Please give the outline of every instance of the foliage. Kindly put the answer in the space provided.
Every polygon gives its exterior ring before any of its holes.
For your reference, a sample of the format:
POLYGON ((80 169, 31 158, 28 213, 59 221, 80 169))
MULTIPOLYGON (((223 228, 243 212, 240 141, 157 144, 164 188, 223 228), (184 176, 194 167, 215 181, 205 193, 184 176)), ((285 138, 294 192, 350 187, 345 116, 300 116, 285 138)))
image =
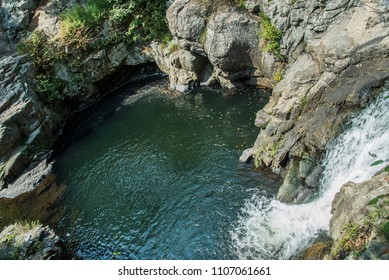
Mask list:
POLYGON ((200 39, 200 43, 204 46, 206 42, 207 36, 207 28, 205 28, 203 32, 201 34, 200 39))
POLYGON ((245 6, 246 0, 233 0, 233 3, 239 8, 245 8, 245 6))
POLYGON ((170 42, 170 44, 168 46, 168 53, 170 54, 177 51, 178 49, 179 51, 179 47, 177 43, 170 42))
POLYGON ((281 49, 282 31, 278 29, 273 25, 272 25, 271 21, 269 17, 263 13, 261 13, 260 16, 261 30, 259 34, 261 38, 265 41, 265 43, 263 47, 263 50, 272 54, 279 60, 283 60, 283 56, 281 54, 281 49))
MULTIPOLYGON (((70 11, 66 12, 61 15, 61 22, 60 39, 63 45, 67 46, 71 46, 76 49, 86 50, 95 39, 100 37, 103 27, 103 22, 109 20, 112 24, 114 29, 114 33, 122 32, 121 39, 133 42, 141 41, 146 42, 153 40, 163 40, 168 32, 167 22, 165 14, 166 10, 166 2, 162 0, 153 1, 139 0, 124 1, 126 0, 88 0, 85 6, 77 5, 73 7, 70 11)), ((101 40, 93 45, 94 48, 100 46, 104 47, 113 41, 117 42, 117 37, 113 39, 101 40)))
POLYGON ((366 224, 362 225, 350 223, 344 226, 342 233, 342 237, 337 240, 334 245, 331 251, 331 258, 336 259, 343 259, 351 254, 356 259, 366 248, 370 234, 372 229, 370 224, 366 224))
POLYGON ((162 0, 155 1, 139 0, 134 0, 135 6, 131 11, 132 12, 129 25, 127 31, 127 36, 134 41, 141 41, 146 42, 154 40, 161 41, 165 37, 168 32, 168 28, 166 16, 166 1, 162 0))
POLYGON ((343 259, 349 256, 356 258, 365 250, 367 246, 374 228, 377 229, 378 234, 387 239, 389 239, 389 194, 385 194, 376 197, 369 201, 367 205, 368 207, 372 207, 367 218, 363 222, 362 224, 356 224, 350 223, 344 226, 341 237, 334 244, 331 251, 331 258, 338 259, 343 259))
POLYGON ((274 73, 273 78, 273 80, 277 83, 278 83, 283 79, 284 75, 284 71, 281 69, 276 69, 278 70, 274 73))
POLYGON ((54 41, 50 40, 48 35, 42 31, 35 31, 30 36, 23 40, 18 45, 19 53, 27 54, 33 62, 36 69, 36 75, 34 79, 34 83, 36 87, 36 91, 43 100, 50 102, 60 98, 65 85, 63 81, 54 77, 54 67, 55 63, 63 59, 64 54, 59 47, 54 41))
POLYGON ((38 95, 45 99, 49 102, 52 102, 58 100, 63 99, 62 93, 65 86, 65 82, 64 81, 54 77, 53 75, 48 75, 40 74, 35 77, 34 82, 38 95))
POLYGON ((48 35, 43 31, 34 31, 30 36, 23 40, 18 44, 18 49, 21 54, 27 54, 31 59, 34 63, 37 73, 45 73, 51 70, 55 62, 59 61, 63 56, 63 52, 61 52, 58 46, 55 42, 49 40, 48 35))
POLYGON ((380 229, 386 238, 389 239, 389 194, 383 194, 385 195, 380 195, 372 199, 367 205, 369 206, 373 206, 375 210, 370 213, 369 218, 374 225, 380 229))

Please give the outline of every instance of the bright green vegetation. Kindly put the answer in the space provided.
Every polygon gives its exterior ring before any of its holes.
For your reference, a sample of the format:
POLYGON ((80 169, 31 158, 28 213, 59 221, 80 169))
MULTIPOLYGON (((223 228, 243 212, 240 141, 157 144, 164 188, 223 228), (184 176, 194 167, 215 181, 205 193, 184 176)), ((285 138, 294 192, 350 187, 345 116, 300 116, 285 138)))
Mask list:
POLYGON ((243 0, 233 0, 233 3, 239 8, 245 8, 245 2, 247 1, 243 0))
POLYGON ((63 13, 60 17, 61 22, 60 31, 56 38, 51 38, 42 31, 36 31, 19 43, 19 52, 28 55, 34 63, 36 70, 36 75, 34 81, 37 93, 44 102, 56 104, 58 100, 63 100, 65 95, 63 93, 68 82, 55 75, 54 67, 56 63, 61 62, 70 66, 75 75, 71 77, 73 83, 82 83, 84 78, 81 72, 82 60, 91 52, 113 46, 121 42, 131 43, 138 42, 148 42, 155 40, 168 42, 172 39, 168 29, 165 13, 166 8, 164 0, 151 1, 137 0, 126 1, 122 0, 87 0, 85 5, 76 5, 70 10, 63 13))
POLYGON ((281 69, 276 69, 278 70, 274 73, 273 78, 273 80, 277 83, 281 81, 283 79, 284 75, 284 71, 281 69))
POLYGON ((200 43, 204 46, 206 42, 207 36, 207 29, 205 28, 203 32, 201 34, 200 39, 200 43))
POLYGON ((137 0, 126 1, 122 0, 88 0, 85 6, 78 5, 74 6, 71 10, 61 15, 61 20, 60 41, 66 46, 70 46, 76 49, 86 50, 90 47, 103 46, 120 41, 137 42, 141 41, 146 42, 153 40, 157 40, 162 41, 166 35, 169 33, 165 14, 166 10, 166 1, 160 0, 155 1, 137 0), (107 35, 96 43, 93 42, 103 32, 114 35, 107 35), (109 30, 104 26, 108 21, 110 24, 109 30))
POLYGON ((274 25, 273 26, 269 17, 263 13, 261 13, 260 16, 261 30, 259 34, 260 36, 265 42, 264 47, 263 45, 263 50, 272 54, 279 60, 283 60, 284 58, 280 51, 281 51, 282 30, 277 29, 274 25))
POLYGON ((170 54, 176 52, 178 49, 179 51, 179 45, 177 43, 171 42, 170 42, 168 46, 168 53, 170 54))
POLYGON ((64 82, 54 76, 54 67, 55 63, 63 59, 64 53, 54 41, 50 40, 49 36, 42 31, 34 32, 28 37, 20 42, 18 48, 20 53, 28 55, 34 63, 36 71, 36 75, 34 81, 37 93, 46 101, 51 102, 61 98, 61 93, 64 87, 64 82))

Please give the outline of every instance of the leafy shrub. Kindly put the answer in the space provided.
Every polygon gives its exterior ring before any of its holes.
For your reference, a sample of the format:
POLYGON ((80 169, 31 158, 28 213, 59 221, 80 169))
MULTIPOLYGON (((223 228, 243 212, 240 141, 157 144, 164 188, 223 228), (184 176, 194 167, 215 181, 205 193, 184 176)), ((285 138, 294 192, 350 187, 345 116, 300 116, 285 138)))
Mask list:
POLYGON ((47 75, 42 74, 35 76, 34 83, 36 87, 36 91, 40 97, 45 99, 49 102, 53 102, 54 101, 63 99, 62 93, 64 89, 65 85, 64 81, 56 78, 51 75, 47 75))
POLYGON ((151 1, 141 0, 134 0, 130 1, 120 0, 88 0, 85 6, 78 5, 74 6, 71 10, 61 15, 61 23, 60 38, 63 45, 68 46, 72 46, 76 49, 81 49, 86 50, 94 39, 99 36, 104 20, 110 20, 114 26, 114 32, 125 32, 122 37, 122 40, 139 41, 147 42, 155 39, 161 41, 168 32, 166 16, 166 4, 164 0, 151 1))
POLYGON ((283 79, 284 75, 284 71, 281 69, 277 69, 277 72, 276 70, 273 76, 273 80, 277 83, 281 81, 283 79))
POLYGON ((269 17, 263 13, 261 13, 260 16, 261 30, 259 34, 261 38, 265 41, 265 44, 263 48, 264 51, 271 53, 277 57, 275 58, 282 59, 283 57, 280 51, 281 49, 282 31, 278 29, 273 25, 272 25, 271 21, 269 17))
POLYGON ((60 60, 63 56, 63 53, 55 42, 50 41, 48 35, 42 31, 34 31, 30 36, 23 40, 18 44, 18 48, 19 52, 23 54, 27 54, 32 60, 36 68, 37 73, 45 73, 51 70, 56 61, 60 60))
POLYGON ((244 0, 233 0, 233 4, 234 4, 239 8, 245 8, 245 5, 246 1, 244 0))

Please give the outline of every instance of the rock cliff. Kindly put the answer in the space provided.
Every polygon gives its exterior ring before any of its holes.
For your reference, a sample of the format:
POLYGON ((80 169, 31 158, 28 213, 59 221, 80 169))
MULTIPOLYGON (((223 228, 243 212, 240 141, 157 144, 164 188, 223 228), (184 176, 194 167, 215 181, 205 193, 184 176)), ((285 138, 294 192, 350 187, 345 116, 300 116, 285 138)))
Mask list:
MULTIPOLYGON (((176 0, 168 9, 167 16, 174 39, 166 46, 154 45, 153 50, 159 67, 169 74, 171 88, 184 91, 196 86, 219 82, 223 87, 230 88, 246 84, 274 88, 272 96, 267 106, 258 113, 255 124, 262 129, 254 147, 247 150, 243 159, 254 157, 256 166, 269 168, 283 176, 285 180, 278 194, 278 199, 288 203, 304 201, 313 192, 321 172, 319 162, 328 142, 341 130, 348 117, 365 105, 389 77, 389 51, 388 18, 389 6, 387 0, 291 1, 244 1, 244 8, 231 1, 176 0), (282 31, 282 39, 279 43, 279 50, 269 51, 266 32, 276 33, 282 31), (265 17, 270 19, 273 26, 270 30, 265 17)), ((278 45, 276 41, 269 43, 278 45)))

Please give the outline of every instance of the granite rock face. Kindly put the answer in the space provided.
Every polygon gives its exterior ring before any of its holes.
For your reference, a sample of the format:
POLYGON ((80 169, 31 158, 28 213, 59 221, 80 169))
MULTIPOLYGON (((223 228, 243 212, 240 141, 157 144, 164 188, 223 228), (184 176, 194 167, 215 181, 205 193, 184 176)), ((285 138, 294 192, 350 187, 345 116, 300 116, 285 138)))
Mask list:
POLYGON ((18 223, 5 227, 0 234, 0 259, 5 260, 46 260, 67 259, 68 255, 63 242, 49 227, 45 227, 36 223, 18 223))
POLYGON ((231 88, 247 84, 273 87, 272 76, 275 70, 274 58, 270 55, 261 52, 259 17, 243 9, 238 8, 224 1, 177 0, 168 8, 167 15, 170 29, 174 37, 173 41, 168 46, 154 45, 154 57, 161 70, 169 74, 171 88, 176 89, 183 92, 195 86, 202 85, 208 85, 214 82, 219 82, 224 88, 231 88), (186 67, 189 65, 196 65, 196 67, 186 67))
POLYGON ((255 153, 256 166, 270 167, 273 171, 293 180, 285 180, 278 194, 278 199, 288 203, 304 201, 315 186, 321 170, 317 165, 329 141, 339 133, 348 117, 362 108, 370 101, 389 77, 389 51, 388 18, 389 6, 383 1, 297 1, 292 5, 284 1, 272 1, 261 6, 264 11, 270 14, 274 23, 284 30, 283 50, 290 60, 283 79, 276 85, 269 103, 257 114, 256 125, 262 128, 254 147, 255 153), (290 39, 298 34, 297 28, 305 30, 300 39, 295 41, 290 39), (315 7, 320 4, 321 8, 315 7))
MULTIPOLYGON (((44 151, 53 138, 53 132, 59 125, 58 121, 59 117, 51 110, 46 107, 39 99, 35 93, 31 78, 34 73, 33 65, 28 60, 26 56, 19 56, 15 55, 0 59, 0 67, 2 71, 0 75, 0 140, 0 196, 13 197, 20 193, 13 188, 21 189, 25 184, 18 180, 23 172, 45 173, 46 167, 41 166, 41 159, 39 154, 44 151), (8 188, 7 192, 15 192, 15 195, 5 195, 5 188, 8 188)), ((39 183, 32 180, 30 182, 33 186, 39 183)), ((34 188, 30 186, 28 189, 34 188)))

